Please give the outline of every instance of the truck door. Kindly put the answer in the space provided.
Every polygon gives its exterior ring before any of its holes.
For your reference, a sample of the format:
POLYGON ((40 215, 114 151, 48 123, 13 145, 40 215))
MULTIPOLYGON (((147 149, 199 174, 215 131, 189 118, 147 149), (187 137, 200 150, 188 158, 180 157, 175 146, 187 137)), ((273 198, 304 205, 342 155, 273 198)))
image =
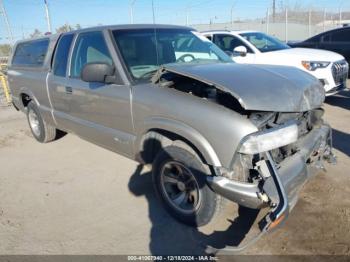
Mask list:
POLYGON ((72 53, 69 74, 65 87, 69 90, 70 96, 69 113, 71 120, 69 129, 88 140, 114 151, 128 156, 132 155, 133 142, 134 138, 131 111, 131 91, 130 86, 124 85, 122 82, 118 84, 110 84, 90 82, 83 82, 80 76, 82 69, 87 63, 100 62, 115 66, 111 53, 115 51, 112 44, 107 45, 106 37, 108 37, 108 33, 101 31, 91 31, 87 32, 83 32, 77 35, 72 53))
POLYGON ((69 90, 67 88, 67 64, 72 42, 75 34, 67 34, 61 36, 56 47, 52 67, 48 75, 48 89, 49 99, 50 105, 52 109, 52 113, 58 127, 65 130, 70 131, 69 127, 70 117, 69 117, 71 97, 69 90))

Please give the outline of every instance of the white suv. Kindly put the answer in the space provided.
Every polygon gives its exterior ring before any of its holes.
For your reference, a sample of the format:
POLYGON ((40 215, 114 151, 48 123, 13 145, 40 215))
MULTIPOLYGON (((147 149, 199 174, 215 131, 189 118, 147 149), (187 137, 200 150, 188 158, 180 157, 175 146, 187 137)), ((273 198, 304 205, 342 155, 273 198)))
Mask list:
POLYGON ((348 74, 349 67, 343 56, 333 52, 323 50, 304 48, 292 48, 275 38, 261 32, 251 31, 209 31, 201 33, 206 37, 231 56, 234 61, 238 63, 265 64, 279 65, 294 66, 308 72, 313 75, 321 81, 325 89, 327 95, 332 95, 346 88, 346 81, 348 74))

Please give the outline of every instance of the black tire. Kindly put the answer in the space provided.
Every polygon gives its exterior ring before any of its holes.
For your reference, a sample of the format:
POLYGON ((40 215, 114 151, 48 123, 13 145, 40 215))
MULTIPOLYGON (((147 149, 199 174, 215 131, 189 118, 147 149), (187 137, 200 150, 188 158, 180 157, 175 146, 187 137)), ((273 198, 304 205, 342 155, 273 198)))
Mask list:
POLYGON ((29 126, 34 137, 38 142, 45 143, 52 141, 56 138, 56 132, 57 132, 56 128, 46 123, 41 116, 37 106, 36 105, 33 101, 30 101, 27 106, 27 118, 29 126), (36 118, 37 128, 33 127, 33 118, 36 118))
MULTIPOLYGON (((212 221, 220 209, 222 198, 210 189, 206 182, 206 176, 209 175, 206 168, 202 162, 197 156, 185 149, 172 145, 160 150, 155 159, 153 165, 153 170, 152 174, 153 178, 153 183, 155 187, 157 194, 164 206, 171 215, 179 221, 190 226, 203 226, 212 221), (176 189, 179 185, 173 182, 164 182, 163 178, 166 170, 172 166, 179 164, 180 169, 185 168, 186 176, 189 170, 195 181, 189 182, 198 186, 198 190, 192 190, 191 192, 198 192, 198 197, 192 196, 192 193, 184 193, 189 194, 185 201, 187 203, 182 203, 183 206, 189 206, 193 205, 193 209, 186 210, 175 203, 171 196, 166 192, 169 187, 176 189)), ((174 178, 173 171, 169 171, 172 173, 169 177, 174 178)), ((184 192, 190 191, 188 188, 183 191, 184 192)), ((177 193, 173 199, 177 199, 177 193)), ((179 194, 182 194, 179 188, 179 194)))

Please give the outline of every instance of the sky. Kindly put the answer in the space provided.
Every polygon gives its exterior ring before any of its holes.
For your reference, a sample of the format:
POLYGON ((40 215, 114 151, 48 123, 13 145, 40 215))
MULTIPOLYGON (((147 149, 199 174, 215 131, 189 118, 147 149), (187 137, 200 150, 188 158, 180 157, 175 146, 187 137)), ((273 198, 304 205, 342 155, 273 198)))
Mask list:
MULTIPOLYGON (((55 29, 66 23, 73 25, 79 24, 83 27, 95 26, 96 25, 121 24, 130 23, 130 3, 134 1, 133 15, 135 23, 152 23, 153 19, 152 10, 152 0, 46 0, 49 6, 52 28, 55 29)), ((230 21, 232 6, 234 19, 240 19, 264 17, 267 9, 272 7, 272 0, 153 0, 155 13, 155 19, 156 23, 178 24, 185 25, 187 20, 189 25, 203 23, 207 23, 211 20, 215 22, 226 22, 230 21)), ((21 39, 27 37, 36 29, 44 32, 48 32, 45 16, 44 0, 2 0, 7 13, 10 25, 12 29, 15 40, 21 39)), ((276 0, 278 8, 283 3, 292 6, 297 2, 307 9, 311 8, 336 12, 340 9, 350 11, 350 0, 276 0)), ((4 21, 1 16, 0 25, 0 43, 8 42, 8 35, 4 21)))

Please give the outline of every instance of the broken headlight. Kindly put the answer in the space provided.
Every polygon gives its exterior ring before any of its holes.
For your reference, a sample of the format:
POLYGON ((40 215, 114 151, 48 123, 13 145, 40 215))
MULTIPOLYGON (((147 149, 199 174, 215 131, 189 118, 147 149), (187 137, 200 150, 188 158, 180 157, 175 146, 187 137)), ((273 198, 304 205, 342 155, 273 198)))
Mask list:
POLYGON ((255 154, 268 151, 277 148, 296 142, 298 138, 298 129, 297 124, 293 123, 291 124, 287 124, 274 128, 268 129, 264 131, 251 134, 245 138, 239 152, 245 154, 255 154))

